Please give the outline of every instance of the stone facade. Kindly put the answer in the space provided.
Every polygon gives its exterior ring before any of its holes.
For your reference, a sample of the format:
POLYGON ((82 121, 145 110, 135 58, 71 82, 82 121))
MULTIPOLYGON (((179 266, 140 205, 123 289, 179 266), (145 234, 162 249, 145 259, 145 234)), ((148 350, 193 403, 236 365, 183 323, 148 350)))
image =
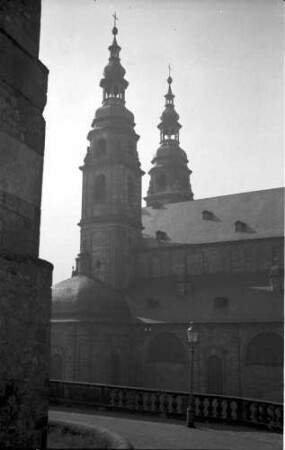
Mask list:
POLYGON ((0 412, 0 447, 44 448, 46 444, 48 398, 47 393, 49 370, 49 330, 52 265, 38 259, 42 177, 45 135, 45 122, 42 114, 46 101, 47 80, 48 70, 38 59, 41 5, 41 1, 11 0, 0 4, 0 197, 0 309, 1 313, 0 350, 1 407, 0 412))
MULTIPOLYGON (((281 324, 276 322, 268 323, 264 322, 255 323, 207 323, 199 322, 196 326, 199 338, 194 351, 194 391, 243 397, 247 397, 282 402, 283 378, 283 329, 281 324), (276 345, 278 353, 275 360, 269 360, 267 355, 258 361, 254 361, 247 356, 253 340, 263 339, 263 336, 267 341, 272 340, 269 345, 276 345)), ((187 348, 186 329, 187 323, 183 324, 156 324, 145 328, 146 337, 142 350, 142 362, 139 382, 140 386, 158 389, 177 390, 187 391, 189 384, 189 349, 187 348), (167 353, 163 350, 167 341, 169 343, 167 353)))
POLYGON ((54 319, 52 322, 52 374, 53 378, 62 379, 73 381, 78 381, 125 385, 134 385, 136 382, 134 371, 129 369, 133 366, 132 358, 134 354, 134 348, 132 348, 132 328, 126 324, 111 324, 93 321, 92 322, 84 321, 80 322, 76 321, 65 323, 62 321, 54 319))
POLYGON ((258 274, 262 273, 266 278, 276 256, 279 261, 283 261, 284 255, 284 240, 282 236, 277 238, 271 238, 248 241, 228 242, 223 242, 204 244, 177 246, 173 245, 169 246, 158 246, 146 249, 139 254, 138 278, 144 279, 148 279, 172 276, 180 277, 186 274, 187 276, 200 275, 239 274, 243 277, 249 276, 254 277, 254 273, 258 274))
POLYGON ((160 124, 161 144, 152 163, 150 186, 146 197, 147 207, 141 210, 141 170, 136 146, 138 138, 134 131, 134 116, 125 107, 125 72, 118 57, 120 48, 116 40, 117 28, 113 27, 114 40, 110 48, 110 57, 100 84, 103 89, 103 106, 97 109, 88 138, 90 142, 82 169, 83 179, 81 233, 81 247, 73 277, 55 286, 52 330, 52 377, 71 380, 130 385, 159 389, 188 391, 189 382, 189 353, 185 334, 191 319, 200 335, 194 353, 194 386, 196 391, 278 401, 282 400, 283 378, 283 298, 281 286, 277 289, 282 270, 275 261, 282 262, 284 257, 284 230, 283 225, 284 189, 252 192, 193 201, 187 155, 179 146, 179 117, 175 110, 171 88, 172 78, 168 78, 169 88, 160 124), (83 288, 80 295, 71 295, 77 277, 89 277, 89 287, 99 278, 113 288, 103 300, 95 289, 89 296, 83 288), (120 290, 128 304, 132 319, 126 323, 118 317, 119 307, 109 301, 116 298, 114 288, 120 290), (80 304, 85 305, 85 320, 77 312, 70 321, 70 310, 80 297, 80 304), (100 321, 100 313, 109 304, 108 314, 100 321), (58 301, 62 307, 60 319, 56 309, 58 301), (270 273, 277 277, 272 284, 269 278, 270 273))

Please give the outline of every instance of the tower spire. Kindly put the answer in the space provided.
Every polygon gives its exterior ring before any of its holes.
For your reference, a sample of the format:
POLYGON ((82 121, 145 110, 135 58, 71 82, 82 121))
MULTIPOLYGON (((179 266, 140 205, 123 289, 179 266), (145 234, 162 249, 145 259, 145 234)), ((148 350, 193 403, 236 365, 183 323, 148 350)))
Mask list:
POLYGON ((83 176, 82 203, 80 252, 77 259, 75 273, 82 273, 109 283, 119 289, 127 287, 135 277, 136 263, 136 252, 142 238, 141 189, 141 178, 143 174, 140 165, 137 149, 137 142, 139 138, 135 131, 134 114, 125 107, 124 97, 128 82, 124 79, 125 71, 121 64, 119 56, 120 48, 117 42, 117 14, 114 12, 112 23, 113 42, 109 47, 110 54, 108 63, 104 70, 104 75, 100 83, 103 90, 103 105, 96 109, 88 136, 89 145, 81 168, 83 176))
POLYGON ((112 16, 114 19, 114 28, 116 28, 116 22, 118 19, 117 15, 116 14, 116 10, 112 16))
POLYGON ((125 104, 125 90, 127 89, 128 83, 124 77, 126 72, 121 64, 119 55, 121 48, 118 44, 116 37, 118 33, 117 23, 118 19, 116 12, 112 15, 114 19, 114 25, 112 29, 113 38, 113 42, 108 48, 110 52, 109 63, 105 66, 103 74, 105 76, 100 80, 100 85, 103 89, 103 104, 113 103, 117 104, 120 103, 125 104))
POLYGON ((148 206, 158 207, 164 204, 193 200, 193 193, 191 188, 190 179, 191 170, 188 167, 188 160, 185 151, 180 148, 179 133, 181 126, 179 122, 179 114, 175 111, 174 100, 174 95, 171 87, 173 80, 171 76, 171 66, 168 64, 168 79, 167 77, 168 89, 165 98, 165 105, 164 110, 161 116, 161 121, 158 126, 160 133, 160 145, 152 162, 153 166, 149 172, 151 178, 147 195, 145 199, 148 206))
POLYGON ((174 105, 174 95, 172 92, 171 83, 172 85, 173 80, 171 76, 171 67, 172 66, 168 65, 169 75, 167 79, 168 86, 168 90, 165 96, 166 101, 164 110, 161 117, 161 121, 158 127, 160 130, 160 143, 170 141, 173 143, 179 144, 179 130, 181 127, 180 123, 178 122, 179 116, 175 110, 174 105))

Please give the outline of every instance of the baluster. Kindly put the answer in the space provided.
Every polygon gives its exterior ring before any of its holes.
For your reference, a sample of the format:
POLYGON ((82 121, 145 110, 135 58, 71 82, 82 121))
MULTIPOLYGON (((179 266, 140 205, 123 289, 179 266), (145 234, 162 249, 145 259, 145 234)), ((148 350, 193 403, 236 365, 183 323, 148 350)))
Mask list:
POLYGON ((181 397, 181 411, 182 415, 185 415, 186 417, 186 412, 188 405, 189 400, 189 396, 190 395, 186 394, 182 396, 181 397))
POLYGON ((251 413, 250 420, 251 422, 256 423, 257 423, 257 414, 258 410, 257 405, 256 403, 251 403, 250 408, 251 413))
POLYGON ((177 415, 177 409, 178 405, 177 398, 177 394, 172 394, 171 396, 170 407, 170 411, 172 415, 177 415))
POLYGON ((211 397, 209 397, 208 413, 208 417, 213 417, 214 409, 214 403, 213 403, 215 399, 214 399, 211 397))
POLYGON ((258 423, 263 424, 267 424, 266 420, 265 405, 261 404, 258 407, 258 412, 257 417, 258 423))
POLYGON ((157 392, 155 394, 155 403, 154 401, 155 408, 155 412, 160 412, 160 394, 161 393, 157 392))
POLYGON ((274 417, 273 404, 272 406, 271 404, 267 406, 266 411, 266 421, 268 425, 268 429, 271 431, 274 425, 274 417))
MULTIPOLYGON (((177 401, 177 412, 179 415, 183 415, 184 414, 183 405, 183 396, 179 395, 178 394, 177 401)), ((185 413, 186 415, 186 411, 185 409, 185 413)))
POLYGON ((168 394, 164 393, 163 395, 162 393, 162 398, 161 407, 163 415, 167 415, 168 411, 168 394))
POLYGON ((143 394, 140 390, 137 394, 137 409, 138 411, 142 411, 144 410, 143 403, 143 394))
POLYGON ((202 403, 200 397, 196 396, 195 398, 196 404, 196 414, 197 416, 201 416, 203 415, 202 412, 202 403))
POLYGON ((280 407, 278 406, 274 408, 275 423, 274 424, 277 429, 282 430, 283 426, 283 409, 280 407))
POLYGON ((119 393, 118 389, 116 389, 114 390, 113 405, 117 407, 118 405, 119 407, 119 402, 120 398, 119 397, 119 393))
POLYGON ((238 423, 239 422, 242 420, 242 404, 240 400, 236 400, 235 403, 235 419, 238 423))
POLYGON ((222 402, 221 409, 222 409, 221 413, 221 417, 223 421, 226 419, 227 415, 227 403, 226 399, 223 398, 221 404, 222 402))
POLYGON ((212 411, 211 413, 213 418, 216 418, 217 416, 217 406, 218 400, 217 398, 213 398, 212 401, 212 411))
POLYGON ((152 411, 152 393, 146 392, 145 393, 145 411, 149 412, 152 411))
POLYGON ((110 406, 113 406, 114 404, 114 399, 115 393, 113 389, 111 388, 110 387, 109 394, 109 400, 110 406))
POLYGON ((205 397, 203 401, 203 409, 202 416, 206 418, 208 417, 209 413, 209 402, 210 404, 208 397, 205 397))
POLYGON ((242 404, 242 419, 244 423, 249 423, 251 420, 251 411, 250 406, 251 406, 249 402, 247 401, 243 401, 242 404))
POLYGON ((121 404, 123 409, 126 409, 127 405, 127 393, 126 389, 123 389, 121 392, 121 404))
POLYGON ((124 395, 122 389, 119 389, 118 392, 118 405, 121 409, 122 408, 122 404, 123 396, 124 395))
POLYGON ((231 400, 226 399, 225 404, 225 411, 224 409, 225 414, 224 416, 226 421, 230 420, 231 418, 231 400))
POLYGON ((217 419, 221 419, 223 414, 222 415, 223 411, 223 400, 221 398, 217 398, 216 401, 216 417, 217 419))
POLYGON ((232 400, 233 401, 229 401, 229 420, 231 421, 235 421, 236 419, 236 408, 237 410, 236 402, 232 400))
POLYGON ((128 405, 131 412, 134 412, 135 410, 136 403, 135 392, 131 390, 129 390, 128 401, 128 405))

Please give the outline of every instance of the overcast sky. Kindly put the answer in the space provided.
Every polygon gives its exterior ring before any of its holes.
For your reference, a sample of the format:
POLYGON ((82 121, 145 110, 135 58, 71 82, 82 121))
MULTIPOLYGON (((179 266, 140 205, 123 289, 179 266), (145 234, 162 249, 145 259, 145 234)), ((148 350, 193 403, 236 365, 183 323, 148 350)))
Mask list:
MULTIPOLYGON (((151 167, 151 159, 159 145, 158 125, 167 89, 168 64, 171 64, 176 107, 182 126, 180 137, 181 146, 187 153, 192 174, 191 179, 195 199, 283 186, 283 14, 284 2, 280 0, 93 0, 43 0, 40 59, 49 68, 48 99, 44 114, 47 123, 42 205, 42 219, 40 257, 54 263, 54 283, 69 277, 74 260, 79 251, 79 223, 81 212, 81 172, 77 168, 82 164, 88 143, 86 139, 96 109, 102 104, 102 93, 99 83, 109 56, 108 47, 112 41, 113 12, 118 14, 118 42, 121 47, 121 61, 126 70, 126 78, 130 83, 126 93, 126 105, 135 115, 136 131, 141 137, 137 146, 143 171, 148 172, 151 167)), ((146 173, 143 180, 143 196, 147 192, 149 177, 146 173)))

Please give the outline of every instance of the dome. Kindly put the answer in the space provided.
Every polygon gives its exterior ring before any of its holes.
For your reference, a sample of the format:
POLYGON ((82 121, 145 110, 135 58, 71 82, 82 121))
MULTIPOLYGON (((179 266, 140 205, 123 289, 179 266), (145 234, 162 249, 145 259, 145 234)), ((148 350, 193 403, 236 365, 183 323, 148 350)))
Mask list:
POLYGON ((115 80, 119 80, 123 79, 126 72, 119 62, 110 61, 106 67, 104 69, 104 75, 106 79, 115 80))
POLYGON ((178 121, 179 117, 178 113, 176 112, 174 108, 166 107, 161 116, 161 120, 164 122, 174 122, 178 121))
POLYGON ((171 158, 180 159, 187 163, 188 161, 187 155, 185 151, 180 148, 175 142, 170 142, 168 143, 163 143, 158 149, 155 156, 155 159, 158 159, 167 157, 171 158))
POLYGON ((120 104, 119 105, 113 104, 104 104, 104 105, 97 109, 95 113, 95 120, 98 119, 106 119, 111 117, 118 118, 124 118, 131 122, 133 125, 134 121, 134 117, 133 113, 129 111, 126 107, 120 104))
POLYGON ((126 301, 121 293, 109 285, 99 280, 88 277, 84 275, 80 274, 56 284, 53 289, 52 294, 52 313, 53 317, 62 318, 94 318, 98 321, 131 321, 131 316, 130 311, 126 301))

